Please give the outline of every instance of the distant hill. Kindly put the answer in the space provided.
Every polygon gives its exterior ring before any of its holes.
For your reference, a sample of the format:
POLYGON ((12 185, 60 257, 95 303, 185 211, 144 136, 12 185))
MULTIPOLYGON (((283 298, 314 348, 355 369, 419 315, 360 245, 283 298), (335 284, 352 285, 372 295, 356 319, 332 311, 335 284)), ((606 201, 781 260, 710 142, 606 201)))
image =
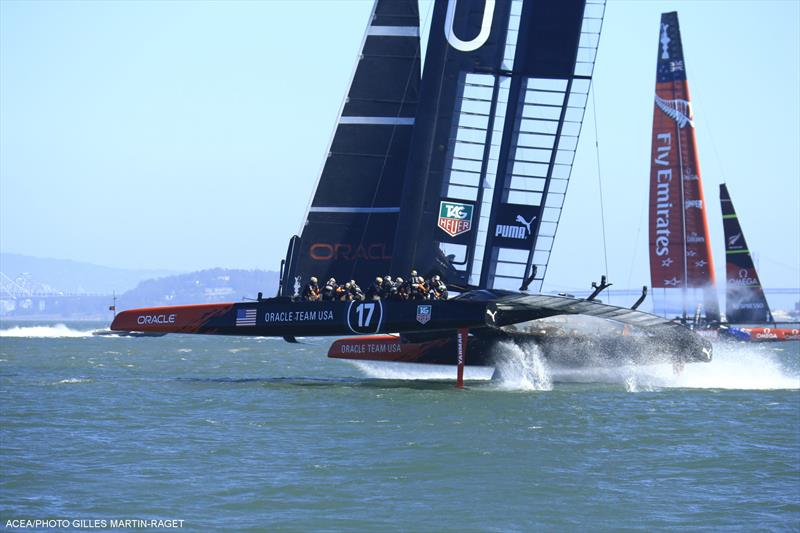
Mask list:
POLYGON ((4 289, 8 287, 18 290, 22 288, 38 293, 46 292, 51 293, 59 292, 74 294, 110 294, 115 291, 119 294, 134 288, 140 282, 147 279, 172 275, 178 272, 170 270, 136 269, 122 269, 69 260, 44 258, 8 253, 0 253, 0 280, 4 289))
POLYGON ((69 261, 32 258, 2 253, 2 271, 6 277, 0 276, 3 290, 0 294, 0 317, 26 319, 83 319, 106 320, 110 318, 109 306, 112 302, 111 293, 115 290, 117 310, 153 306, 241 301, 245 298, 256 298, 259 291, 268 297, 276 294, 279 280, 277 272, 256 270, 212 269, 182 274, 164 275, 169 271, 125 270, 69 261), (154 274, 159 277, 142 279, 146 274, 154 274), (130 289, 123 291, 119 289, 126 286, 130 289))
POLYGON ((276 294, 279 281, 279 273, 272 271, 223 269, 218 268, 142 281, 134 288, 118 297, 117 306, 118 310, 137 307, 205 303, 240 301, 244 298, 256 298, 259 291, 266 296, 272 296, 276 294))

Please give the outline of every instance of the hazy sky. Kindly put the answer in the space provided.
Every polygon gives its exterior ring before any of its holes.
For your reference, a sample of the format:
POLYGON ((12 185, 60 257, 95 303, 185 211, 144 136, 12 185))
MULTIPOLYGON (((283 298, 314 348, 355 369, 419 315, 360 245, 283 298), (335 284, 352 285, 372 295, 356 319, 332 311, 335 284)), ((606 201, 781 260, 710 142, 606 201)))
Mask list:
MULTIPOLYGON (((214 267, 277 269, 289 237, 300 228, 350 76, 371 8, 372 1, 122 2, 0 1, 0 251, 87 261, 110 266, 191 270, 214 267)), ((610 279, 619 287, 649 285, 646 214, 655 73, 660 13, 675 10, 679 13, 718 278, 723 278, 724 254, 717 184, 726 180, 751 250, 755 251, 762 282, 769 287, 800 287, 800 5, 799 1, 609 1, 595 71, 595 94, 600 165, 604 196, 610 279)), ((584 288, 604 271, 593 108, 591 98, 544 290, 584 288)), ((430 18, 430 3, 421 4, 422 19, 430 18)))

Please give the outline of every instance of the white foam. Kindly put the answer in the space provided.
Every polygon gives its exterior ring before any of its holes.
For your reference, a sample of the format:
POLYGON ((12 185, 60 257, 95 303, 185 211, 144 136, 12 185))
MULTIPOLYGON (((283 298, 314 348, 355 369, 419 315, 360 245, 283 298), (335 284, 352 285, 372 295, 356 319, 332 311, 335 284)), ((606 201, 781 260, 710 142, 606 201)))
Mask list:
POLYGON ((58 324, 50 326, 23 326, 25 327, 16 326, 8 329, 0 330, 0 337, 37 338, 74 338, 91 337, 94 330, 78 330, 72 329, 63 324, 58 324))
POLYGON ((628 392, 648 391, 663 388, 719 389, 754 390, 800 389, 800 370, 788 368, 781 359, 779 354, 765 347, 740 344, 717 343, 714 347, 714 356, 710 363, 687 363, 682 370, 676 371, 671 363, 665 363, 646 365, 625 365, 617 367, 561 368, 555 367, 551 368, 553 380, 559 382, 594 382, 623 384, 628 392))
MULTIPOLYGON (((370 378, 379 379, 406 380, 431 380, 442 381, 451 380, 455 381, 457 376, 457 366, 423 364, 346 360, 370 378)), ((485 381, 491 379, 494 369, 490 367, 482 367, 465 365, 464 379, 470 381, 485 381)))
MULTIPOLYGON (((774 346, 721 343, 715 344, 713 360, 709 363, 690 363, 677 373, 671 362, 643 365, 595 366, 564 368, 547 361, 535 345, 520 345, 509 342, 500 342, 495 348, 496 374, 492 386, 502 390, 545 391, 553 389, 553 383, 601 383, 622 385, 627 392, 636 393, 671 388, 755 390, 800 389, 800 363, 797 359, 797 353, 781 353, 781 349, 774 346)), ((371 378, 405 380, 455 380, 456 370, 455 366, 357 361, 348 361, 371 378)), ((492 378, 492 367, 471 367, 467 365, 465 369, 465 380, 487 380, 492 378)))
POLYGON ((498 388, 506 390, 540 391, 551 390, 553 386, 549 367, 542 356, 539 348, 534 344, 519 345, 511 342, 501 342, 493 349, 497 352, 495 356, 496 370, 495 378, 498 388))
POLYGON ((93 381, 92 379, 86 378, 69 378, 61 380, 57 383, 62 384, 70 384, 89 383, 93 381))

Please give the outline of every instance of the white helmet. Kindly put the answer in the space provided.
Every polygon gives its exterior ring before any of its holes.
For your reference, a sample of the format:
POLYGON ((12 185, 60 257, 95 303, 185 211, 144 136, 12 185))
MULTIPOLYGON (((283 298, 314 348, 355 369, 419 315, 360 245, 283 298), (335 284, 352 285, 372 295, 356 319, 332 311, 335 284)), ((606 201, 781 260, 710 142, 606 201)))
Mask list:
POLYGON ((310 279, 310 282, 314 284, 316 284, 318 282, 317 278, 312 276, 310 279))

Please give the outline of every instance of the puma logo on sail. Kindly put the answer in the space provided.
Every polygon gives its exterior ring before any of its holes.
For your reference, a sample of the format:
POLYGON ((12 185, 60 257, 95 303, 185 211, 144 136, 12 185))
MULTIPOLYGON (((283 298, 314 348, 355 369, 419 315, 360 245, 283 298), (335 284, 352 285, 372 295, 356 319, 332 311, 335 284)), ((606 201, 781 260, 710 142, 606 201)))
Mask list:
POLYGON ((522 215, 517 215, 515 221, 523 224, 523 226, 496 224, 495 237, 511 238, 524 240, 525 239, 532 235, 531 224, 536 220, 536 216, 532 217, 531 221, 527 221, 522 215))
POLYGON ((523 216, 521 215, 517 215, 516 217, 516 221, 521 223, 524 224, 528 231, 528 235, 532 234, 530 226, 535 221, 536 217, 534 216, 529 222, 525 220, 523 216))

